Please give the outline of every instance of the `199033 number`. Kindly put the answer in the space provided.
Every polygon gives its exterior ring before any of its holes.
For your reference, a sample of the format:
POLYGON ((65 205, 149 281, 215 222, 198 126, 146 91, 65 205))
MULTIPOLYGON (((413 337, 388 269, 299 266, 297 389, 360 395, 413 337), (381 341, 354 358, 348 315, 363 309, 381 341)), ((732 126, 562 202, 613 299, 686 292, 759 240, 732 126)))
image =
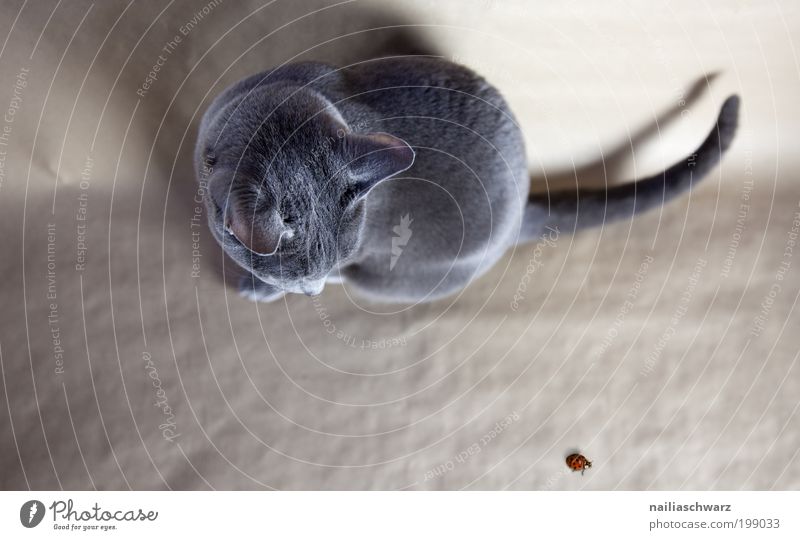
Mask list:
POLYGON ((740 518, 739 520, 740 527, 745 528, 759 528, 763 529, 776 528, 780 528, 780 520, 776 518, 771 518, 767 519, 761 518, 748 518, 744 519, 740 518))

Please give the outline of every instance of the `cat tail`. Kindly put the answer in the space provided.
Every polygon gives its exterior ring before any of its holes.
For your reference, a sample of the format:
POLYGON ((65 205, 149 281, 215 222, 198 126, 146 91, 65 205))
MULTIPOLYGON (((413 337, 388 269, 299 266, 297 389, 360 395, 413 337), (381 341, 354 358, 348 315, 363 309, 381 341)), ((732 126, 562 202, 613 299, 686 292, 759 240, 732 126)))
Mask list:
POLYGON ((564 233, 570 233, 576 230, 627 218, 650 209, 658 207, 689 189, 717 165, 733 140, 737 125, 739 104, 739 97, 733 94, 724 102, 715 125, 706 139, 694 153, 657 175, 607 189, 583 189, 531 195, 526 206, 521 233, 521 241, 533 240, 545 233, 546 228, 564 233))

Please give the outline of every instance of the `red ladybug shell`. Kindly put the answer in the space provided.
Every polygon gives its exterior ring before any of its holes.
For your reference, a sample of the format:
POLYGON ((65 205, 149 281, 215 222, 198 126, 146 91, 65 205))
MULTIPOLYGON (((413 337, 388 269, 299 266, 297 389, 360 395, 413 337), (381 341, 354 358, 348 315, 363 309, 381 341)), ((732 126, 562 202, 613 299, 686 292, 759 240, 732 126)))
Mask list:
POLYGON ((567 466, 574 471, 581 471, 582 475, 585 469, 591 468, 592 464, 585 456, 576 453, 571 455, 567 456, 566 461, 567 466))

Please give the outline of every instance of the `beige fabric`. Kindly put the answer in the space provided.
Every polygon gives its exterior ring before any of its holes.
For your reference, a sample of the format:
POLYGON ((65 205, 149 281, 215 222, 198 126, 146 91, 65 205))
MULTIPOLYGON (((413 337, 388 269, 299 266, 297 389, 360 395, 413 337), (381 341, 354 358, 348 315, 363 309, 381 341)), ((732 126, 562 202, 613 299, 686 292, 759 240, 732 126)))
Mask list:
POLYGON ((800 489, 798 470, 800 376, 797 302, 800 250, 789 251, 800 195, 797 127, 800 111, 796 42, 800 21, 797 2, 543 2, 487 0, 325 3, 309 2, 80 2, 15 2, 2 4, 0 107, 13 107, 0 128, 3 306, 0 323, 3 392, 0 436, 1 488, 432 489, 741 489, 800 489), (246 75, 290 60, 313 59, 345 64, 410 45, 473 65, 505 92, 525 132, 536 188, 574 183, 573 166, 580 168, 581 185, 602 181, 604 154, 610 183, 657 171, 691 151, 705 136, 724 97, 735 91, 744 99, 740 134, 723 165, 690 195, 636 220, 520 248, 455 299, 411 307, 369 305, 330 285, 317 300, 296 296, 270 306, 248 303, 222 284, 222 257, 196 208, 191 153, 199 116, 220 89, 246 75), (567 471, 563 458, 577 447, 595 464, 584 476, 567 471))

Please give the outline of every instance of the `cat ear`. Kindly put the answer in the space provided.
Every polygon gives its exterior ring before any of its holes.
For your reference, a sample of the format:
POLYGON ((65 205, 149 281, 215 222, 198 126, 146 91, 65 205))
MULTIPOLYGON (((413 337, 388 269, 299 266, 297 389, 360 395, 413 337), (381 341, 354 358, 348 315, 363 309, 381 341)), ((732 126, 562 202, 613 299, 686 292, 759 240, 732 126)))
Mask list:
POLYGON ((413 150, 406 142, 399 138, 386 133, 374 133, 372 134, 348 134, 345 138, 346 157, 349 162, 348 166, 354 190, 359 198, 364 195, 378 183, 410 168, 414 162, 415 154, 413 150))
POLYGON ((259 255, 271 255, 276 252, 284 235, 290 239, 294 232, 285 225, 278 212, 273 210, 266 212, 255 212, 251 209, 233 203, 228 210, 225 222, 225 229, 241 243, 252 252, 259 255))

